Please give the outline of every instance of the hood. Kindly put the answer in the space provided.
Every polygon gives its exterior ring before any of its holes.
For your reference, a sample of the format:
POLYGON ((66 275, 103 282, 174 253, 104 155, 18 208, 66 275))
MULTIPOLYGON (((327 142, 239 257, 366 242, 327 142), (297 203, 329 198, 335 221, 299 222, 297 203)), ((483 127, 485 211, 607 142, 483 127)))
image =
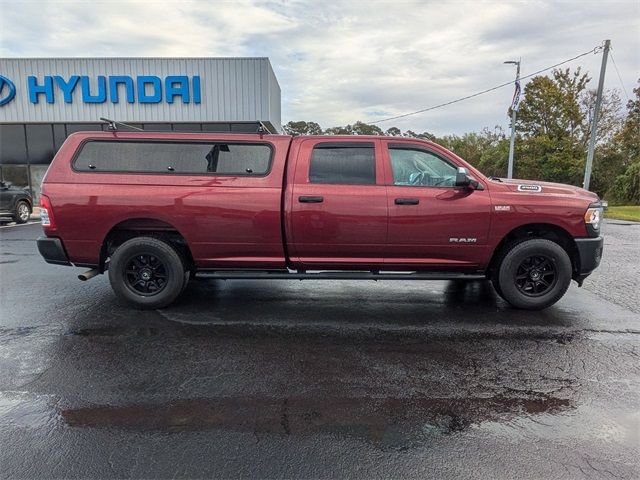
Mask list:
POLYGON ((599 199, 598 195, 585 189, 570 185, 558 183, 518 179, 510 179, 500 178, 500 183, 506 187, 510 191, 522 193, 539 194, 549 194, 573 196, 582 197, 596 203, 599 199))

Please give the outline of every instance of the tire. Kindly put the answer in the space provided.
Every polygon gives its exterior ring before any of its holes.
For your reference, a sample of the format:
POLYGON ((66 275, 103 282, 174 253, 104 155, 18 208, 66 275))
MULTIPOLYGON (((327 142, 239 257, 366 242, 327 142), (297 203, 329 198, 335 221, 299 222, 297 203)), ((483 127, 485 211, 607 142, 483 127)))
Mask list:
POLYGON ((31 213, 31 209, 29 203, 23 200, 21 200, 16 203, 14 217, 13 215, 13 220, 18 224, 22 224, 26 223, 29 219, 31 213))
POLYGON ((191 271, 187 269, 184 274, 183 279, 183 285, 181 289, 181 293, 185 291, 189 283, 190 279, 192 275, 191 271))
POLYGON ((173 247, 164 241, 151 237, 136 237, 125 242, 119 246, 111 257, 108 270, 110 283, 117 297, 122 300, 140 309, 158 309, 168 306, 180 295, 187 283, 186 271, 183 259, 173 247))
POLYGON ((515 308, 531 310, 541 310, 554 304, 565 294, 570 284, 572 276, 572 264, 567 252, 558 244, 549 240, 536 238, 518 242, 506 247, 499 261, 497 275, 493 280, 497 285, 496 289, 500 295, 515 308))
POLYGON ((494 272, 489 279, 494 289, 498 295, 499 296, 504 299, 504 297, 501 289, 499 284, 498 273, 499 272, 494 272))

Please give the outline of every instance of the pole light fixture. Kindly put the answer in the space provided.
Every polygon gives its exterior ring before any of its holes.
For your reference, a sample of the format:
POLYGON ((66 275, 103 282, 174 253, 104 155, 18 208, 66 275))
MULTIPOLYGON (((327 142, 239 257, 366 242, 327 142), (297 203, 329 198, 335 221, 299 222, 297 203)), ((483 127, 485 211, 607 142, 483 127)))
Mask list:
POLYGON ((517 110, 518 98, 515 97, 520 95, 519 91, 520 87, 519 81, 521 60, 516 61, 506 61, 502 63, 516 65, 517 68, 516 73, 516 90, 512 104, 511 134, 508 164, 508 169, 507 178, 511 179, 513 176, 514 150, 515 138, 515 126, 517 110))

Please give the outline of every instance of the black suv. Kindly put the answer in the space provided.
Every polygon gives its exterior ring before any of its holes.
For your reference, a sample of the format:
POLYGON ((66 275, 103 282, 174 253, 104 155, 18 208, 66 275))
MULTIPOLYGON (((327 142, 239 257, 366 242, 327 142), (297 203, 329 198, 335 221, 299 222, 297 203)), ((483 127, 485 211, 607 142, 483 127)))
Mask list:
POLYGON ((0 182, 0 217, 11 217, 17 224, 22 224, 27 222, 33 209, 33 199, 30 190, 12 186, 9 182, 0 182))

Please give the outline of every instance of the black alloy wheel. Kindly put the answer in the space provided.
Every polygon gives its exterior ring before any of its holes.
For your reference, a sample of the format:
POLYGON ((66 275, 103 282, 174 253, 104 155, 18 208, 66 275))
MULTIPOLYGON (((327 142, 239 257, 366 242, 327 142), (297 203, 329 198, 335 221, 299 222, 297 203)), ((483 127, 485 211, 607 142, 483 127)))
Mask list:
POLYGON ((545 256, 541 255, 534 255, 524 259, 516 269, 515 278, 515 284, 518 290, 523 294, 530 297, 536 297, 544 295, 555 286, 557 279, 557 273, 553 261, 545 256))
POLYGON ((130 258, 126 265, 124 272, 124 278, 126 286, 136 293, 145 296, 151 296, 159 293, 167 286, 167 271, 163 262, 156 256, 148 254, 139 254, 130 258))

